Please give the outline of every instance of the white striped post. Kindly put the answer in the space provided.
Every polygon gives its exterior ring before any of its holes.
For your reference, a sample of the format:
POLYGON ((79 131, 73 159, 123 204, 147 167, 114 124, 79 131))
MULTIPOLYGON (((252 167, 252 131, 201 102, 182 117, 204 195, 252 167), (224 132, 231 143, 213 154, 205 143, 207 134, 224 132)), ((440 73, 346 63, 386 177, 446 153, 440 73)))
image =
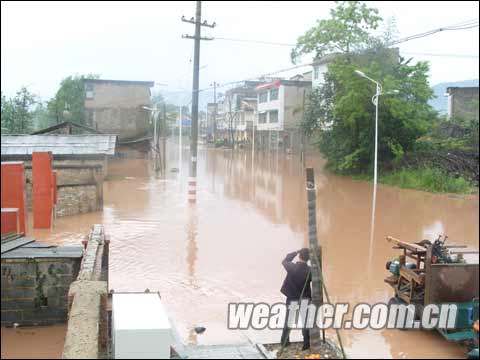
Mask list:
POLYGON ((195 204, 196 202, 196 177, 189 177, 188 182, 188 202, 191 204, 195 204))

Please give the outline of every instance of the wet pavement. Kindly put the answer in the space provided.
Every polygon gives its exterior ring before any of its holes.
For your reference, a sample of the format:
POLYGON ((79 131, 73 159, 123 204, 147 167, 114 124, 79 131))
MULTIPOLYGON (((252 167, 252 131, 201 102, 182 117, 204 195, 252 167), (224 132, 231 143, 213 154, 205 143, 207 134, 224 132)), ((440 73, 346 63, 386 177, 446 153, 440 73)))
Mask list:
MULTIPOLYGON (((110 265, 110 288, 119 291, 160 291, 169 312, 185 341, 190 344, 244 343, 246 338, 266 343, 279 341, 280 332, 271 330, 242 332, 227 330, 227 307, 229 302, 259 302, 276 303, 284 300, 279 291, 285 273, 280 263, 285 254, 307 245, 306 195, 303 170, 298 157, 272 153, 256 153, 252 162, 252 152, 200 148, 198 158, 198 204, 193 206, 187 204, 188 151, 185 147, 180 173, 168 171, 166 179, 154 177, 147 160, 127 160, 109 165, 109 180, 104 185, 104 211, 57 219, 54 230, 29 232, 39 240, 57 244, 79 244, 94 223, 103 223, 111 238, 110 265), (196 326, 205 326, 207 331, 197 336, 191 329, 196 326)), ((397 189, 380 185, 378 189, 373 239, 370 235, 372 187, 369 183, 329 174, 322 170, 324 163, 320 156, 309 156, 306 165, 315 167, 317 190, 317 220, 319 242, 323 247, 325 279, 332 302, 368 303, 387 302, 392 292, 383 281, 386 274, 385 262, 398 254, 385 240, 387 234, 406 241, 433 239, 440 234, 447 234, 451 243, 465 244, 478 249, 479 227, 479 196, 436 195, 417 191, 397 189)), ((341 335, 349 357, 442 358, 464 358, 464 351, 459 345, 447 343, 435 332, 380 330, 342 330, 341 335)), ((168 169, 179 167, 176 146, 170 146, 168 169)), ((12 337, 5 335, 2 328, 2 344, 12 348, 12 337)))

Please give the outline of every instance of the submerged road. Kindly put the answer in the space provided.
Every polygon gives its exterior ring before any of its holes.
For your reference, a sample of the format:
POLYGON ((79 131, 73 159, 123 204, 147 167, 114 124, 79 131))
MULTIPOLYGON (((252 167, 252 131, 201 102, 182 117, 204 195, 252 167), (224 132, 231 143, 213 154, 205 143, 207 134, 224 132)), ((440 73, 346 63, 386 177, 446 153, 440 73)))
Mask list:
MULTIPOLYGON (((244 343, 246 336, 258 342, 279 342, 280 332, 271 330, 239 332, 227 330, 227 307, 229 302, 259 302, 276 303, 284 300, 279 292, 284 273, 280 263, 286 253, 307 246, 307 221, 304 173, 297 157, 273 153, 256 153, 254 163, 250 152, 199 148, 197 206, 187 205, 188 151, 185 147, 180 173, 168 172, 166 179, 154 177, 147 160, 127 160, 109 165, 109 180, 104 183, 104 211, 95 213, 57 219, 54 231, 34 231, 36 239, 57 244, 79 244, 93 223, 103 223, 112 240, 110 258, 110 288, 121 291, 159 290, 168 310, 185 341, 190 344, 244 343), (192 328, 200 325, 208 328, 204 334, 196 335, 192 328)), ((318 236, 323 248, 325 278, 332 301, 356 303, 363 302, 387 302, 392 292, 383 281, 386 274, 385 263, 397 254, 385 240, 387 234, 408 241, 436 238, 440 234, 447 234, 451 242, 478 248, 479 228, 479 196, 436 195, 417 191, 397 189, 380 185, 378 189, 373 241, 370 240, 372 184, 329 174, 323 170, 324 161, 318 156, 309 156, 306 163, 316 170, 318 236)), ((436 332, 380 330, 342 330, 342 337, 349 357, 420 358, 463 358, 465 353, 459 345, 447 343, 436 332)), ((178 166, 178 153, 175 146, 170 146, 168 169, 178 166)), ((2 329, 2 340, 7 346, 15 340, 7 340, 2 329)))

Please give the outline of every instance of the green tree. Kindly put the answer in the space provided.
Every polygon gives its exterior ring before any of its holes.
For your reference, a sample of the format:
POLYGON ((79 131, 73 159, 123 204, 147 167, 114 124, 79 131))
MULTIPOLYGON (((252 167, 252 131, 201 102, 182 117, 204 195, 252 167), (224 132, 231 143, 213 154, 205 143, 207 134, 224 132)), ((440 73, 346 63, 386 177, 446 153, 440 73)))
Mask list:
POLYGON ((1 119, 2 133, 13 134, 28 134, 34 129, 32 107, 36 102, 36 96, 28 91, 27 87, 22 87, 16 94, 14 98, 7 99, 2 92, 1 101, 1 119))
POLYGON ((367 7, 364 3, 357 1, 348 1, 338 2, 337 0, 335 8, 330 11, 330 18, 317 21, 317 25, 309 30, 302 36, 298 38, 297 43, 291 54, 291 58, 294 63, 303 55, 309 54, 313 53, 316 58, 321 57, 330 53, 340 53, 349 54, 365 47, 370 41, 371 37, 370 32, 378 27, 379 23, 382 19, 378 14, 378 9, 367 7))
POLYGON ((13 105, 12 101, 5 96, 2 91, 1 96, 1 130, 2 134, 12 133, 11 132, 12 127, 13 129, 13 105))
POLYGON ((302 127, 306 134, 315 133, 318 147, 328 158, 329 167, 337 171, 347 173, 365 171, 370 168, 374 154, 374 125, 375 107, 371 101, 376 89, 375 84, 357 75, 354 70, 359 70, 382 83, 384 94, 394 89, 399 92, 394 95, 381 95, 379 102, 379 161, 383 162, 400 159, 405 152, 413 149, 417 139, 426 133, 436 119, 436 113, 428 104, 428 100, 434 96, 428 82, 429 63, 421 62, 411 65, 411 59, 407 60, 399 56, 398 51, 388 47, 395 35, 395 23, 390 19, 382 36, 376 37, 370 33, 380 25, 381 18, 376 9, 368 8, 360 2, 341 2, 331 13, 331 19, 320 21, 318 26, 310 30, 299 41, 292 55, 297 56, 314 51, 316 56, 323 56, 332 52, 338 54, 329 65, 324 85, 312 92, 307 102, 302 127))
POLYGON ((83 124, 85 123, 84 108, 85 97, 84 84, 84 79, 99 79, 99 74, 88 74, 86 75, 80 75, 68 76, 61 81, 60 86, 54 97, 47 104, 47 109, 50 117, 53 118, 56 123, 60 123, 67 120, 83 124))
POLYGON ((37 103, 33 111, 33 119, 34 129, 35 131, 47 128, 48 127, 52 126, 56 123, 56 119, 52 116, 48 110, 48 108, 47 103, 40 102, 38 103, 37 103))
POLYGON ((305 132, 317 131, 318 136, 317 141, 320 149, 328 158, 329 166, 335 170, 346 173, 368 170, 373 160, 374 150, 374 125, 375 107, 370 99, 375 92, 375 85, 356 74, 355 70, 359 69, 371 77, 381 81, 385 94, 391 90, 398 90, 397 94, 380 96, 379 105, 379 161, 384 162, 398 159, 405 152, 413 149, 417 139, 426 133, 436 118, 436 114, 427 101, 434 95, 428 83, 428 64, 424 62, 411 65, 401 57, 395 62, 392 57, 387 57, 376 52, 369 54, 364 54, 349 61, 343 58, 338 58, 329 66, 324 85, 316 91, 312 92, 306 111, 303 126, 305 132))

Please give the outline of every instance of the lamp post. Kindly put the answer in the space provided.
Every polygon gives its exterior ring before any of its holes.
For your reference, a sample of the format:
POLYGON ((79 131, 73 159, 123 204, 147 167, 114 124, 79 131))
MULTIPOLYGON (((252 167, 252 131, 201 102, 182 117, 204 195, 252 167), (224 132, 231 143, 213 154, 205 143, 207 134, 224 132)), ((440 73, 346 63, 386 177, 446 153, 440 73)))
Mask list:
POLYGON ((377 171, 378 149, 378 98, 381 94, 382 88, 379 82, 376 81, 369 77, 359 70, 355 70, 356 73, 361 76, 371 81, 376 84, 376 94, 373 96, 372 101, 376 108, 375 115, 375 139, 374 162, 374 186, 378 185, 377 184, 377 171))
POLYGON ((157 115, 160 110, 158 109, 156 104, 155 103, 155 108, 151 108, 146 106, 143 106, 142 108, 151 112, 152 116, 152 119, 154 123, 154 170, 157 171, 159 170, 158 163, 157 158, 158 160, 158 148, 157 125, 157 115))
POLYGON ((376 84, 376 94, 372 98, 372 103, 376 106, 375 117, 375 138, 374 161, 374 185, 377 186, 377 179, 378 157, 378 104, 379 96, 382 95, 398 93, 398 90, 394 90, 386 93, 382 93, 382 88, 381 84, 377 81, 369 77, 359 70, 354 70, 357 74, 367 79, 376 84))
POLYGON ((384 95, 398 93, 398 90, 395 90, 384 93, 382 93, 382 88, 381 84, 377 81, 369 77, 359 70, 355 70, 356 73, 361 76, 376 84, 376 94, 372 98, 372 103, 376 106, 375 117, 375 137, 374 170, 374 179, 373 196, 372 203, 371 226, 370 232, 369 253, 369 257, 368 264, 372 265, 373 247, 374 234, 375 216, 376 204, 377 182, 377 174, 378 146, 378 102, 380 95, 384 95))

